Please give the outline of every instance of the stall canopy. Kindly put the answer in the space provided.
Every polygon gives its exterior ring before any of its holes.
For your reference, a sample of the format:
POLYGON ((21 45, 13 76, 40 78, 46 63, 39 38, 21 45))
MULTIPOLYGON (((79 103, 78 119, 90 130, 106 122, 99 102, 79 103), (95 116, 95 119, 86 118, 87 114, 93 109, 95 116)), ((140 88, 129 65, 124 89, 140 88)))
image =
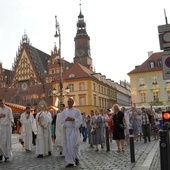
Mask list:
MULTIPOLYGON (((18 104, 11 103, 5 102, 5 106, 6 105, 11 108, 13 113, 23 113, 26 109, 26 107, 18 104)), ((49 106, 47 109, 47 110, 52 111, 56 110, 57 112, 58 108, 54 106, 49 106)))
POLYGON ((53 111, 56 110, 57 112, 58 108, 54 106, 49 106, 47 110, 49 111, 53 111))
POLYGON ((24 106, 12 103, 5 102, 5 106, 6 105, 11 108, 13 113, 23 113, 25 111, 26 107, 24 106))

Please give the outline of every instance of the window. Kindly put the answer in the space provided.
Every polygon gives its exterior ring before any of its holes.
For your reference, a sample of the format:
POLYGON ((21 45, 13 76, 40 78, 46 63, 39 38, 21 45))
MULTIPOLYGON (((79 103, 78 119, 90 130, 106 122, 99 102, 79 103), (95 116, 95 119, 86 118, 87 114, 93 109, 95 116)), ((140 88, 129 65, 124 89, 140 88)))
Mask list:
POLYGON ((151 81, 153 85, 157 84, 157 76, 152 76, 151 79, 151 81))
POLYGON ((103 106, 102 105, 102 100, 100 96, 99 98, 99 107, 103 106))
POLYGON ((52 82, 52 77, 49 77, 49 82, 52 82))
POLYGON ((36 104, 38 103, 38 97, 33 99, 33 103, 36 104))
POLYGON ((96 91, 96 86, 94 82, 93 85, 93 90, 96 91))
POLYGON ((149 69, 150 68, 154 68, 155 66, 155 62, 153 61, 149 61, 148 64, 149 69))
POLYGON ((73 84, 69 84, 70 93, 71 92, 75 91, 74 90, 74 85, 73 84))
POLYGON ((45 82, 48 83, 48 77, 44 78, 46 79, 45 82))
POLYGON ((74 78, 76 76, 74 74, 70 74, 69 77, 70 78, 74 78))
POLYGON ((141 102, 146 102, 146 95, 143 91, 141 94, 140 92, 141 102))
POLYGON ((96 95, 94 95, 94 106, 96 106, 97 105, 96 100, 96 95))
POLYGON ((170 83, 170 80, 165 80, 166 83, 170 83))
POLYGON ((170 99, 170 91, 167 91, 167 96, 169 102, 170 99))
POLYGON ((162 67, 162 60, 160 59, 158 59, 157 62, 158 67, 162 67))
POLYGON ((49 74, 52 74, 52 69, 49 69, 49 74))
POLYGON ((26 96, 26 101, 27 105, 30 105, 31 103, 31 96, 29 95, 26 96))
POLYGON ((81 91, 85 90, 85 84, 86 83, 82 82, 80 83, 79 84, 79 90, 81 91))
POLYGON ((84 106, 85 104, 85 97, 84 96, 80 96, 79 99, 79 104, 80 106, 84 106))
POLYGON ((106 95, 110 96, 110 89, 107 89, 107 94, 106 95))
POLYGON ((153 101, 159 101, 159 93, 157 92, 153 92, 153 101))
POLYGON ((51 78, 54 80, 52 80, 53 82, 56 81, 56 77, 55 76, 51 78))
POLYGON ((101 92, 103 95, 103 87, 101 85, 101 92))
POLYGON ((104 94, 106 94, 106 88, 104 86, 103 93, 104 94))
POLYGON ((139 80, 139 86, 144 86, 145 84, 144 78, 142 77, 140 77, 139 80))

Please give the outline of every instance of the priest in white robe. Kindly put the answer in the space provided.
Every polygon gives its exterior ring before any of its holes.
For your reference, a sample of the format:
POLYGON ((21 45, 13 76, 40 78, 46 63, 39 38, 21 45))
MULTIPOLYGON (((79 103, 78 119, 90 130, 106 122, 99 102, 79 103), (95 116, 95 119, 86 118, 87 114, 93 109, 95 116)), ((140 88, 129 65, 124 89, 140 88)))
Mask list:
POLYGON ((69 98, 68 101, 68 109, 65 109, 62 114, 61 122, 63 126, 63 148, 66 164, 66 168, 68 167, 72 167, 74 166, 74 162, 77 166, 79 163, 79 149, 80 137, 80 133, 79 129, 81 124, 82 124, 82 117, 80 112, 81 111, 73 107, 74 103, 74 99, 73 98, 69 98))
POLYGON ((1 98, 0 101, 0 160, 1 162, 4 156, 5 160, 3 161, 7 162, 10 159, 12 155, 12 151, 11 136, 12 133, 11 124, 14 124, 14 120, 11 108, 5 105, 5 100, 1 98))
POLYGON ((40 101, 39 106, 40 110, 39 114, 38 112, 36 117, 37 129, 37 137, 36 146, 36 150, 35 154, 36 154, 38 158, 40 158, 44 156, 51 155, 52 149, 52 143, 50 129, 50 118, 46 110, 47 107, 45 102, 44 101, 40 101))
POLYGON ((53 154, 51 152, 53 149, 53 144, 51 136, 51 127, 52 117, 50 112, 46 109, 46 111, 45 112, 48 118, 50 123, 48 125, 48 140, 49 150, 48 155, 49 155, 53 154))
POLYGON ((27 151, 31 151, 32 149, 32 131, 36 136, 37 130, 35 120, 33 115, 30 113, 31 109, 28 105, 26 108, 26 112, 22 113, 20 119, 21 125, 22 123, 21 130, 21 139, 23 140, 25 149, 27 151))
POLYGON ((60 104, 60 108, 59 112, 56 117, 56 125, 55 134, 56 138, 55 143, 59 150, 59 154, 62 155, 64 155, 63 150, 63 127, 61 123, 62 114, 65 109, 65 104, 60 104))

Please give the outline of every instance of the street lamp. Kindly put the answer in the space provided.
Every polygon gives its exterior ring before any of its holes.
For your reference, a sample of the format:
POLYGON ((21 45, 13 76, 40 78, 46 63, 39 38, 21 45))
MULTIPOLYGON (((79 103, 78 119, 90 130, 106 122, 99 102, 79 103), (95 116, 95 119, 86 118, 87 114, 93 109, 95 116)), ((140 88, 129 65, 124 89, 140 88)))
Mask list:
POLYGON ((56 37, 59 37, 59 56, 56 57, 57 60, 59 65, 59 79, 60 77, 59 85, 60 103, 64 102, 63 101, 63 84, 62 71, 62 67, 61 52, 61 40, 60 27, 59 22, 57 20, 57 16, 55 16, 55 20, 56 24, 55 22, 56 26, 55 24, 56 28, 56 32, 54 36, 54 37, 58 38, 56 37))
MULTIPOLYGON (((51 90, 50 90, 48 95, 51 99, 51 97, 56 98, 61 98, 61 96, 59 95, 61 95, 60 91, 58 91, 55 87, 51 90)), ((68 86, 66 87, 64 93, 62 90, 62 99, 63 99, 69 95, 70 89, 68 86)), ((58 104, 58 99, 56 99, 55 104, 57 104, 58 107, 59 102, 58 104)), ((60 102, 61 104, 61 101, 60 102)))

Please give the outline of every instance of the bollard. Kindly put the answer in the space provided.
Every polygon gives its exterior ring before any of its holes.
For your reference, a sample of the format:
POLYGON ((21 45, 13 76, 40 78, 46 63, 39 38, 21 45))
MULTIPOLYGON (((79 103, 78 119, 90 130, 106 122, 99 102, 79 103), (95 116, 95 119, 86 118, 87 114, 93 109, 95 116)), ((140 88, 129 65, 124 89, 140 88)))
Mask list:
POLYGON ((107 126, 105 130, 106 130, 106 145, 107 151, 110 151, 110 147, 109 138, 109 127, 107 126))
POLYGON ((169 145, 169 131, 166 125, 163 125, 162 128, 163 129, 159 131, 160 140, 159 144, 160 142, 160 164, 161 170, 169 170, 170 168, 170 163, 169 158, 170 160, 169 145))
POLYGON ((129 133, 130 145, 130 152, 131 158, 131 162, 135 162, 135 155, 134 146, 134 142, 133 129, 129 129, 129 133))

